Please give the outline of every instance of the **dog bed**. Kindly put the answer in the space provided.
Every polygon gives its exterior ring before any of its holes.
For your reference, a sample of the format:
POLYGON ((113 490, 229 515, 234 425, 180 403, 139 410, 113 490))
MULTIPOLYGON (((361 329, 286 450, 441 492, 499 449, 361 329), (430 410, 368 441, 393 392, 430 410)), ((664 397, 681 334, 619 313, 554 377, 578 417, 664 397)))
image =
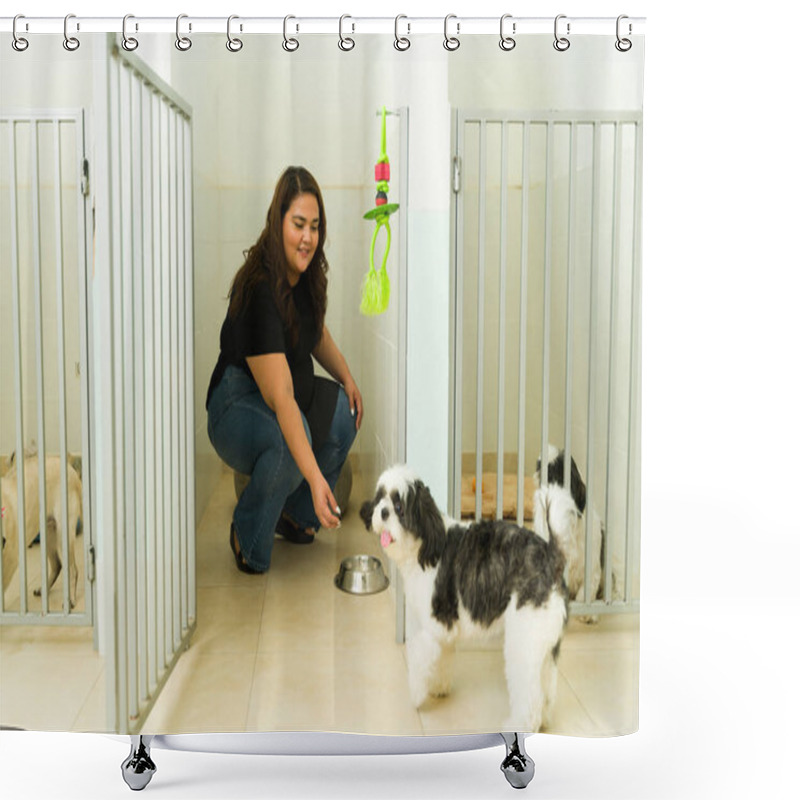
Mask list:
MULTIPOLYGON (((481 519, 492 519, 496 517, 498 497, 497 484, 497 474, 493 472, 484 472, 482 478, 481 519)), ((476 476, 472 474, 462 474, 461 483, 461 519, 475 519, 476 509, 476 476)), ((502 512, 502 518, 515 520, 517 516, 517 473, 503 475, 502 512)), ((523 499, 524 503, 523 520, 533 521, 533 499, 536 486, 533 477, 525 477, 523 499)))

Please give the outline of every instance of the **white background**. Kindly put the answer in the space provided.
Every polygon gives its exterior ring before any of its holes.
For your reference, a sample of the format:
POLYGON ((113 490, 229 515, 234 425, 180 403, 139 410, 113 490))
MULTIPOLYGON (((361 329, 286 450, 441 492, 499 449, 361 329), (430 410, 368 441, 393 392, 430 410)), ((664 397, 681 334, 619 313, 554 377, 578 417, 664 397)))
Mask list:
MULTIPOLYGON (((128 13, 144 16, 208 15, 409 16, 556 16, 646 16, 643 355, 643 477, 640 732, 622 739, 594 740, 540 736, 527 741, 538 771, 526 795, 538 798, 795 798, 800 705, 795 654, 800 604, 800 513, 797 505, 799 430, 800 261, 796 232, 800 223, 796 45, 800 16, 796 6, 767 0, 743 9, 678 0, 661 3, 570 2, 566 4, 408 1, 396 5, 350 0, 341 6, 301 0, 281 5, 249 2, 180 4, 164 1, 58 3, 41 0, 4 14, 105 16, 128 13)), ((327 758, 228 756, 154 751, 159 771, 146 791, 153 798, 487 798, 512 796, 498 768, 503 754, 501 748, 469 753, 420 756, 327 758)), ((118 771, 127 743, 99 735, 0 733, 0 791, 4 798, 107 798, 131 796, 118 771)))

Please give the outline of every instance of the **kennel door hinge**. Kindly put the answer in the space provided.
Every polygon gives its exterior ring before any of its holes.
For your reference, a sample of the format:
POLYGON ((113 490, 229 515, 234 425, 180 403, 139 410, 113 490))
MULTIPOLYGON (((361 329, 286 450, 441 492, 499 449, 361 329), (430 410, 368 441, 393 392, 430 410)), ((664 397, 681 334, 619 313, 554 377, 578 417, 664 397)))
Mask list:
POLYGON ((88 197, 90 193, 89 172, 89 164, 88 159, 84 158, 82 168, 81 190, 84 197, 88 197))
POLYGON ((94 583, 96 579, 96 553, 94 545, 89 546, 89 557, 87 573, 88 578, 90 583, 94 583))
POLYGON ((461 158, 454 155, 452 165, 452 187, 453 193, 458 194, 460 190, 461 180, 461 158))

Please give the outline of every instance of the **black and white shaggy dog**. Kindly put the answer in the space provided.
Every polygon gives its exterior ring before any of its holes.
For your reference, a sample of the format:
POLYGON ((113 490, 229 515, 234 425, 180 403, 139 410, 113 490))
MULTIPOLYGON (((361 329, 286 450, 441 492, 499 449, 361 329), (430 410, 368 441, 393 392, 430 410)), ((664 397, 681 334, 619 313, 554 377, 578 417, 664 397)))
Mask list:
MULTIPOLYGON (((603 594, 603 570, 606 552, 604 527, 599 517, 594 511, 589 515, 586 511, 586 486, 574 460, 570 458, 571 464, 569 489, 565 488, 565 453, 549 444, 548 453, 547 486, 537 490, 534 506, 534 531, 543 536, 546 529, 558 542, 566 560, 564 576, 570 599, 581 603, 593 601, 603 594), (585 528, 587 515, 591 517, 589 584, 586 592, 586 539, 585 528), (547 509, 545 520, 545 504, 547 509)), ((619 596, 617 576, 619 572, 619 565, 613 562, 613 580, 612 595, 616 600, 619 596)), ((539 458, 535 477, 537 485, 541 487, 541 461, 539 458)), ((599 620, 596 615, 577 617, 584 622, 595 623, 599 620)))
POLYGON ((503 631, 505 668, 510 710, 504 731, 536 732, 546 721, 555 699, 557 680, 556 660, 567 616, 567 594, 563 579, 565 559, 555 537, 546 539, 507 521, 482 521, 464 526, 444 515, 437 507, 428 488, 404 465, 388 468, 379 479, 374 499, 363 504, 360 514, 367 528, 379 535, 382 547, 402 572, 407 600, 415 618, 407 645, 409 687, 412 701, 419 708, 429 695, 447 696, 451 686, 453 650, 458 639, 503 631))

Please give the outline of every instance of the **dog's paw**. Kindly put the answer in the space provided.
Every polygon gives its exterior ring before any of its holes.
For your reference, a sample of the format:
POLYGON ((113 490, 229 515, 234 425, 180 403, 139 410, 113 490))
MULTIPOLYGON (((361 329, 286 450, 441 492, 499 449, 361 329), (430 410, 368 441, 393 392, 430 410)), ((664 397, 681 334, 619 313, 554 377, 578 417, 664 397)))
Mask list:
POLYGON ((582 615, 576 617, 576 620, 584 624, 591 625, 595 625, 599 623, 599 615, 582 615))
POLYGON ((419 709, 429 697, 429 693, 427 687, 421 682, 409 683, 410 698, 414 708, 419 709))

